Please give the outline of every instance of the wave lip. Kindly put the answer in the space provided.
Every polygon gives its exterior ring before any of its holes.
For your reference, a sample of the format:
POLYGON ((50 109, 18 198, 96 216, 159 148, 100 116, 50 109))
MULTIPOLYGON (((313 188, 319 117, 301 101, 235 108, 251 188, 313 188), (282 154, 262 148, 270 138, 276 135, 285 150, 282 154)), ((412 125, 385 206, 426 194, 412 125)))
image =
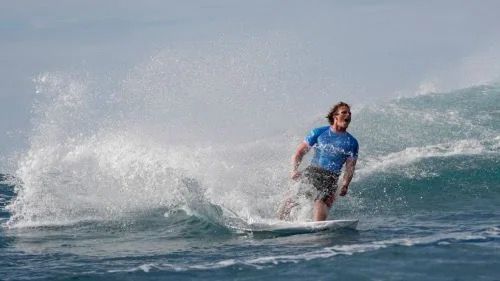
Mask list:
POLYGON ((410 147, 398 152, 390 153, 384 156, 368 158, 364 160, 365 164, 357 172, 360 177, 365 177, 377 171, 383 171, 391 168, 410 165, 411 164, 428 158, 443 157, 447 157, 461 155, 478 155, 486 153, 498 153, 497 149, 500 142, 500 137, 493 139, 493 143, 487 143, 487 142, 474 139, 461 140, 453 142, 444 143, 420 147, 410 147))

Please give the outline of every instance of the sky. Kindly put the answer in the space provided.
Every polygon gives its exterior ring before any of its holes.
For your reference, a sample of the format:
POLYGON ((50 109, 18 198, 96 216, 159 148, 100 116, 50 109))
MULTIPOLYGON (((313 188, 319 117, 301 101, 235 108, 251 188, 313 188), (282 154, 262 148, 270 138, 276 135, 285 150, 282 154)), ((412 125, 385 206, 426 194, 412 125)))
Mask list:
MULTIPOLYGON (((301 90, 286 98, 298 100, 295 105, 299 106, 304 102, 308 112, 332 99, 344 99, 355 104, 370 103, 390 98, 456 89, 497 81, 500 76, 500 1, 139 1, 49 1, 1 1, 0 20, 0 157, 5 158, 25 148, 28 144, 33 116, 33 106, 36 94, 34 79, 44 73, 84 73, 92 77, 101 88, 116 90, 117 84, 157 55, 169 50, 181 52, 183 57, 208 54, 217 57, 209 46, 240 49, 250 59, 268 56, 263 62, 273 64, 273 71, 294 71, 295 75, 285 76, 276 75, 270 78, 298 81, 280 81, 279 85, 301 90), (314 95, 318 91, 327 91, 330 95, 314 95)), ((239 52, 232 50, 226 52, 233 55, 239 52)), ((257 102, 251 105, 257 107, 261 105, 257 102)))

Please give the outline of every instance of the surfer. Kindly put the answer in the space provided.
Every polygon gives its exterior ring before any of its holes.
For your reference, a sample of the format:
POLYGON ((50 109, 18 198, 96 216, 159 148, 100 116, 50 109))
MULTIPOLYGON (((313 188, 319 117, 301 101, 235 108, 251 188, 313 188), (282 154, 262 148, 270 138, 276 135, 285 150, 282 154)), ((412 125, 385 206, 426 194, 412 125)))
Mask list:
MULTIPOLYGON (((296 151, 292 158, 292 164, 291 179, 298 180, 313 186, 315 195, 314 200, 313 219, 316 221, 326 220, 330 208, 335 200, 335 194, 338 186, 337 183, 340 176, 342 167, 345 165, 344 175, 340 192, 340 196, 346 195, 353 176, 358 154, 358 143, 356 139, 346 131, 351 121, 351 115, 350 106, 342 101, 333 106, 326 117, 331 125, 316 128, 312 130, 302 143, 298 146, 296 151), (303 158, 308 152, 310 148, 314 148, 314 155, 309 166, 302 172, 298 170, 303 158)), ((279 211, 279 219, 286 219, 289 215, 292 208, 298 205, 292 198, 288 198, 281 207, 279 211)))

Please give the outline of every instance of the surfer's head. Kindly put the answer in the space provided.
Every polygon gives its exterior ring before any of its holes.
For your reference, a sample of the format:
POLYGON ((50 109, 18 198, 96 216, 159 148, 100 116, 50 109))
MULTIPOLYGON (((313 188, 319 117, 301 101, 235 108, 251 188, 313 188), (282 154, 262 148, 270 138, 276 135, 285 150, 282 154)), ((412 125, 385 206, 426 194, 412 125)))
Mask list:
POLYGON ((326 117, 331 125, 334 125, 340 129, 346 130, 349 125, 351 120, 351 114, 350 107, 347 103, 341 102, 339 102, 333 106, 326 117))

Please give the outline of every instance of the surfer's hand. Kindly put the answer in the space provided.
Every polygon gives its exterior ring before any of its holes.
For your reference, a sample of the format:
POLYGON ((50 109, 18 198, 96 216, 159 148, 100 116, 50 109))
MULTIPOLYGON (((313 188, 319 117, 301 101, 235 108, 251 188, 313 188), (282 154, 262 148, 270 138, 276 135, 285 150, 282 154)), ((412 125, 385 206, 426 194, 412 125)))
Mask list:
POLYGON ((340 196, 344 196, 346 195, 348 191, 348 187, 347 185, 343 185, 341 189, 340 196))
POLYGON ((302 175, 301 174, 299 171, 295 171, 295 170, 291 172, 291 178, 294 180, 299 180, 302 175))

